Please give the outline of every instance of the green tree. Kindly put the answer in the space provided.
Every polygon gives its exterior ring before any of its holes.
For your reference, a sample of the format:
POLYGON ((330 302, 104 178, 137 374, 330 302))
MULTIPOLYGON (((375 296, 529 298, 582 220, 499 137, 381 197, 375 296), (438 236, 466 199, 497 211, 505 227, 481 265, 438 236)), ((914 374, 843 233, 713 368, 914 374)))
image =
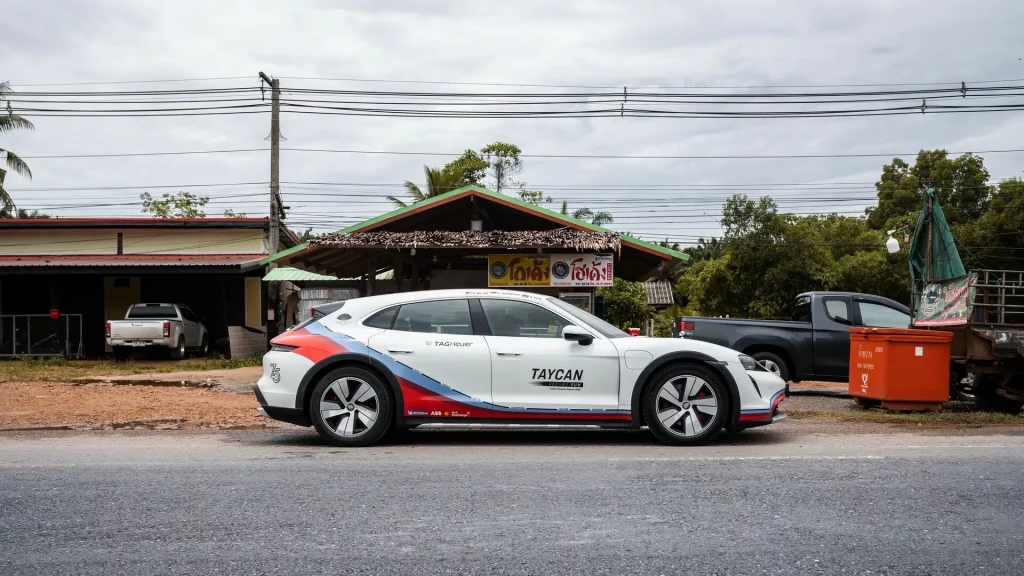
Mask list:
POLYGON ((979 218, 984 214, 992 189, 988 184, 989 174, 981 157, 968 153, 951 160, 944 149, 920 151, 913 166, 898 158, 894 158, 892 163, 884 165, 880 179, 876 184, 878 196, 878 205, 867 210, 868 224, 872 229, 887 230, 904 226, 909 216, 920 212, 926 189, 933 188, 949 223, 953 225, 963 224, 979 218))
MULTIPOLYGON (((0 147, 0 155, 6 168, 0 168, 0 210, 8 214, 16 214, 17 208, 13 199, 4 187, 5 178, 8 170, 12 171, 27 178, 32 179, 32 174, 30 168, 21 158, 9 150, 0 147)), ((30 130, 34 129, 33 124, 26 119, 14 114, 9 101, 7 102, 6 111, 0 113, 0 134, 18 129, 30 130)), ((12 92, 8 82, 1 82, 0 87, 0 102, 4 101, 12 92)))
POLYGON ((150 213, 159 218, 204 218, 206 214, 203 208, 208 202, 210 198, 197 196, 187 192, 178 192, 175 196, 165 192, 160 198, 155 199, 147 192, 143 192, 140 196, 143 204, 142 213, 150 213))
POLYGON ((0 208, 0 218, 34 219, 48 219, 50 216, 37 210, 28 210, 19 208, 12 212, 9 212, 5 209, 0 208))
MULTIPOLYGON (((495 142, 482 148, 479 152, 467 150, 458 158, 439 168, 424 167, 426 183, 425 189, 410 181, 404 183, 407 191, 413 202, 418 202, 472 184, 484 186, 502 194, 512 190, 524 201, 536 204, 543 204, 552 200, 542 192, 527 189, 525 183, 515 181, 513 177, 522 171, 523 163, 520 157, 521 149, 516 145, 500 142, 495 142)), ((398 207, 408 206, 407 201, 393 196, 386 197, 398 207)))
POLYGON ((613 215, 609 212, 605 211, 594 211, 589 208, 578 208, 573 212, 572 217, 576 219, 585 221, 597 226, 603 226, 614 221, 613 215))
POLYGON ((631 327, 640 327, 649 319, 654 316, 654 309, 648 302, 648 296, 646 288, 640 282, 630 282, 620 278, 616 278, 612 287, 598 288, 597 295, 604 297, 605 315, 607 321, 623 329, 631 327))
MULTIPOLYGON (((409 180, 404 183, 407 191, 413 202, 419 202, 454 190, 467 184, 460 171, 450 170, 446 167, 438 169, 424 166, 426 185, 424 189, 409 180)), ((397 206, 401 207, 408 206, 407 202, 394 196, 386 197, 397 206)))
POLYGON ((248 216, 244 213, 237 213, 230 209, 226 209, 223 214, 224 217, 231 218, 245 218, 248 216))

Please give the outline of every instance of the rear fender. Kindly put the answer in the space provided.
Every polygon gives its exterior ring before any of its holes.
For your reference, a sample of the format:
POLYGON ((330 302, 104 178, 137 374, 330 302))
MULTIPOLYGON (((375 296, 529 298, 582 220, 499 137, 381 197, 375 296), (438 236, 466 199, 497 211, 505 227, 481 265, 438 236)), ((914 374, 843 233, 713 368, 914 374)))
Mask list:
POLYGON ((639 428, 644 424, 643 415, 643 394, 652 377, 660 370, 674 364, 689 363, 701 364, 715 371, 722 379, 730 393, 730 411, 728 428, 734 429, 739 425, 740 409, 740 398, 737 384, 724 363, 702 353, 689 351, 668 353, 656 359, 645 367, 637 379, 633 391, 631 401, 631 410, 634 427, 639 428))
POLYGON ((308 370, 301 380, 296 393, 296 410, 300 410, 305 416, 309 417, 309 397, 312 393, 312 390, 323 376, 333 369, 345 365, 356 365, 370 370, 378 374, 390 389, 395 403, 394 410, 397 425, 401 426, 404 419, 404 404, 400 386, 394 375, 379 360, 369 357, 364 354, 348 353, 343 353, 326 357, 315 364, 308 370))

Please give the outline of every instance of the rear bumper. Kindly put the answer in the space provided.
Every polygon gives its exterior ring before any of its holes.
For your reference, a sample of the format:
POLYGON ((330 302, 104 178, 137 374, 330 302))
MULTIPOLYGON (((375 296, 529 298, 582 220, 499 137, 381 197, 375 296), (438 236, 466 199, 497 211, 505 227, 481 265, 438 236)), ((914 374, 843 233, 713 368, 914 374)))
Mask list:
POLYGON ((158 347, 173 348, 176 343, 172 343, 171 338, 158 338, 154 339, 144 338, 136 339, 114 338, 106 338, 107 345, 111 347, 158 347))
POLYGON ((253 386, 253 390, 256 397, 260 404, 257 411, 263 416, 295 425, 307 427, 313 425, 308 417, 300 410, 292 408, 283 408, 268 405, 266 400, 261 392, 258 384, 253 386))

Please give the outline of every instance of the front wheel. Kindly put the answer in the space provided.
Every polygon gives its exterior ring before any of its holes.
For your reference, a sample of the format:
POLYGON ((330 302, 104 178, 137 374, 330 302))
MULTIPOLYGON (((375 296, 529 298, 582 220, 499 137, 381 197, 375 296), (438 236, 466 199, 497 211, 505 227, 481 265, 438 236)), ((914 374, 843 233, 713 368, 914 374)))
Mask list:
POLYGON ((674 445, 695 445, 707 443, 713 440, 723 431, 729 412, 729 398, 727 389, 718 375, 706 367, 695 364, 682 364, 664 370, 656 375, 645 393, 644 410, 647 423, 652 432, 663 442, 674 445))
POLYGON ((348 447, 368 446, 377 442, 386 434, 391 425, 392 402, 384 383, 373 373, 360 367, 343 367, 332 371, 322 378, 314 389, 310 401, 309 412, 315 428, 324 439, 337 446, 348 447))

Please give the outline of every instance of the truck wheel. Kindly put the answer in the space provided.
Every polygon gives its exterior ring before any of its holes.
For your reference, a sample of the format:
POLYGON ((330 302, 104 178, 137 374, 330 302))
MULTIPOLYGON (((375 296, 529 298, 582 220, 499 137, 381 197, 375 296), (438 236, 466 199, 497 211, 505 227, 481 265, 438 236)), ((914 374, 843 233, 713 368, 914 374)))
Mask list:
POLYGON ((658 439, 671 445, 694 445, 707 443, 715 439, 722 431, 728 418, 730 402, 729 392, 716 373, 706 367, 695 364, 680 364, 663 370, 652 378, 644 396, 644 413, 648 426, 658 439))
MULTIPOLYGON (((1018 414, 1024 404, 1024 402, 1014 400, 998 394, 996 387, 992 382, 983 382, 981 386, 976 388, 975 393, 975 402, 978 407, 984 410, 999 412, 1010 414, 1018 414)), ((984 380, 990 380, 990 377, 984 380)))
POLYGON ((788 384, 789 380, 789 370, 785 361, 777 354, 770 352, 757 352, 751 356, 766 368, 770 372, 778 376, 788 384))
POLYGON ((176 347, 170 351, 171 359, 176 360, 180 360, 184 359, 186 354, 185 341, 183 336, 178 338, 179 339, 176 347))
POLYGON ((116 361, 126 361, 129 359, 131 351, 128 347, 118 346, 113 348, 113 354, 116 361))
POLYGON ((205 358, 209 353, 209 342, 208 335, 204 334, 202 338, 201 345, 198 351, 198 357, 205 358))

